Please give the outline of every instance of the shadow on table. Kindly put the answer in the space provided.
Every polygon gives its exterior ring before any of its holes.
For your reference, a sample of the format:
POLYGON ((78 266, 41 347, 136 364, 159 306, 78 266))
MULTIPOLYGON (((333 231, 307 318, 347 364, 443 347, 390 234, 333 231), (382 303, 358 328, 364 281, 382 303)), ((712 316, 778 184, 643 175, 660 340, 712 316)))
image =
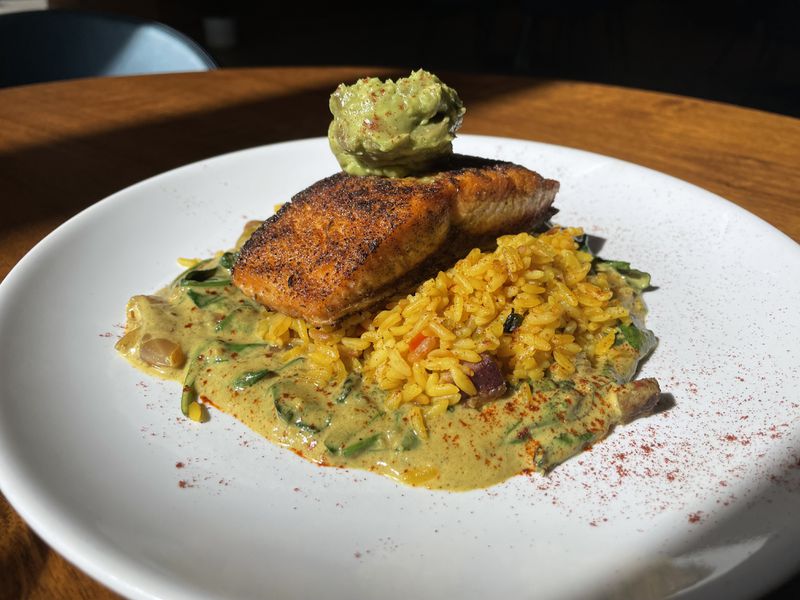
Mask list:
POLYGON ((0 571, 0 600, 12 600, 42 598, 67 598, 73 582, 85 578, 82 598, 94 598, 98 600, 112 600, 120 597, 82 574, 78 569, 60 557, 37 536, 13 510, 3 495, 0 494, 0 571))

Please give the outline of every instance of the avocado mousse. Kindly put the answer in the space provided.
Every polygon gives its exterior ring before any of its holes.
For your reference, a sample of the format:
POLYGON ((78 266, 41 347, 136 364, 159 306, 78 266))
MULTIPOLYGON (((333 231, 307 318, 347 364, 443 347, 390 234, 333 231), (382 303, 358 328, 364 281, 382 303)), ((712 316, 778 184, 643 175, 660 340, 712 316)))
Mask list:
POLYGON ((445 84, 435 75, 423 70, 417 70, 395 82, 390 79, 383 81, 377 78, 364 78, 351 85, 340 84, 331 96, 329 105, 334 118, 328 132, 330 146, 344 172, 353 175, 376 175, 390 177, 403 177, 424 172, 438 159, 452 153, 452 141, 465 113, 465 109, 456 91, 445 84))

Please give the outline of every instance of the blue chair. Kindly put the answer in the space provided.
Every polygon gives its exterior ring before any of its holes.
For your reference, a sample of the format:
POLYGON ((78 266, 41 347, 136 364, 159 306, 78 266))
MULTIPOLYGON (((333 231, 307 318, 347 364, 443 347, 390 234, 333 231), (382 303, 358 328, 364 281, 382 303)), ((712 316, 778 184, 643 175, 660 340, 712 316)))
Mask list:
POLYGON ((204 71, 216 68, 216 63, 206 51, 185 35, 161 23, 124 16, 92 12, 59 10, 47 10, 0 15, 0 87, 84 77, 111 76, 171 72, 204 71))

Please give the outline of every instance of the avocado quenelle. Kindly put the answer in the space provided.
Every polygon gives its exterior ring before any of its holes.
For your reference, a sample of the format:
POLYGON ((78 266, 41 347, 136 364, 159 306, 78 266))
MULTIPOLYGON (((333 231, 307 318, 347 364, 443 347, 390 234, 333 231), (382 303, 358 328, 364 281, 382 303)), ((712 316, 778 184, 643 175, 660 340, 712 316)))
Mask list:
POLYGON ((364 78, 351 85, 340 84, 330 99, 330 110, 334 117, 327 133, 331 149, 344 171, 352 175, 375 175, 391 177, 402 177, 425 171, 438 159, 452 153, 452 141, 465 113, 465 109, 456 91, 445 84, 435 75, 423 70, 411 72, 410 77, 383 81, 377 78, 364 78))

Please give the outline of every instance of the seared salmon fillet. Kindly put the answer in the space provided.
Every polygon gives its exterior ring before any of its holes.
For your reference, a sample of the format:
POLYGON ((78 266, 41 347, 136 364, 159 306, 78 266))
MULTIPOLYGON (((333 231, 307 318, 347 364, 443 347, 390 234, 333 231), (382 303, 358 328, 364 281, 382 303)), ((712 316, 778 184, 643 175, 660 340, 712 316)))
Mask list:
POLYGON ((454 155, 436 173, 425 177, 391 178, 338 174, 325 178, 297 194, 251 236, 242 248, 233 269, 233 282, 247 295, 272 310, 303 318, 315 325, 333 324, 346 316, 370 306, 430 272, 431 267, 442 266, 501 235, 529 230, 547 217, 560 184, 513 163, 454 155))

